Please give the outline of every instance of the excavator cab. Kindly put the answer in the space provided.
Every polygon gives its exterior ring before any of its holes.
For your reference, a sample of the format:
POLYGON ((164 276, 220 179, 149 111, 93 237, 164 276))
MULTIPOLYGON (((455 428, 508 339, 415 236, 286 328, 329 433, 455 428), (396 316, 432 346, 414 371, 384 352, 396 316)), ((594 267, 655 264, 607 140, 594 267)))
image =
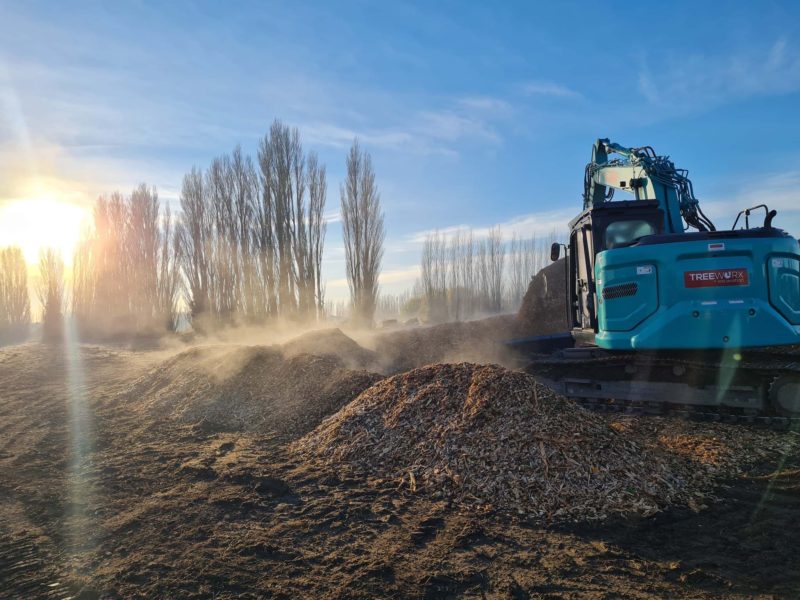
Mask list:
MULTIPOLYGON (((642 238, 662 232, 664 219, 663 212, 656 201, 615 201, 585 210, 570 223, 570 237, 568 247, 567 275, 568 321, 570 328, 585 342, 592 342, 598 326, 597 305, 597 281, 595 275, 596 255, 606 250, 625 247, 638 243, 642 238)), ((560 255, 560 244, 554 244, 551 253, 551 258, 556 261, 560 255)))

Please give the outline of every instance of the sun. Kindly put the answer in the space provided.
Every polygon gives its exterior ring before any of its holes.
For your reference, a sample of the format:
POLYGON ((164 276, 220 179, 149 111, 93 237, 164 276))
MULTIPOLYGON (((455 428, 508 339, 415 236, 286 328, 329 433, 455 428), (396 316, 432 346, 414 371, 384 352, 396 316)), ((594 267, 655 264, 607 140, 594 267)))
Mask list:
POLYGON ((87 209, 75 204, 44 196, 35 198, 13 200, 0 206, 0 247, 9 246, 20 246, 26 261, 30 266, 38 263, 40 250, 50 247, 58 251, 67 265, 71 264, 73 255, 81 234, 82 226, 89 215, 87 209))

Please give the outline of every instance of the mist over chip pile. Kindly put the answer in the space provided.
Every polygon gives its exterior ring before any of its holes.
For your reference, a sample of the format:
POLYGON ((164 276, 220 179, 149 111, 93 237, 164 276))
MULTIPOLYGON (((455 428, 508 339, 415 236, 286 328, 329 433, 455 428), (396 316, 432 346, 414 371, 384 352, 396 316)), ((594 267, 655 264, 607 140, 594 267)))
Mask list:
POLYGON ((361 369, 378 370, 379 361, 376 353, 361 346, 354 340, 337 328, 326 329, 310 331, 302 334, 282 344, 282 350, 284 355, 291 358, 303 354, 338 357, 350 369, 361 369))
POLYGON ((518 362, 518 357, 503 345, 504 341, 518 337, 514 315, 501 315, 478 320, 445 323, 436 325, 401 329, 375 335, 370 341, 381 361, 385 372, 393 374, 436 363, 472 362, 477 363, 496 363, 508 366, 518 362))
POLYGON ((187 424, 196 424, 208 431, 245 431, 274 434, 289 440, 310 431, 325 417, 335 412, 382 376, 365 370, 349 369, 344 358, 328 354, 320 356, 297 352, 285 353, 280 346, 207 346, 188 350, 168 359, 134 383, 127 394, 140 400, 147 412, 187 424))
POLYGON ((620 513, 651 514, 668 505, 690 499, 692 473, 686 463, 654 449, 648 449, 611 428, 604 419, 547 390, 529 375, 495 366, 460 363, 427 366, 380 381, 293 445, 295 451, 333 466, 345 464, 363 475, 399 480, 411 490, 472 507, 485 507, 547 521, 597 519, 620 513))

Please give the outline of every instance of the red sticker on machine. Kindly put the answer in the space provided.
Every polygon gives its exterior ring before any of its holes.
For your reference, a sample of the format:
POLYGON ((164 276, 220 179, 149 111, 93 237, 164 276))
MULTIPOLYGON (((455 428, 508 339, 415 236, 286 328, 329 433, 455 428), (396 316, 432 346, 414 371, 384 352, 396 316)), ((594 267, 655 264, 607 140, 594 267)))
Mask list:
POLYGON ((736 269, 722 269, 684 272, 684 281, 685 287, 693 288, 700 287, 731 286, 749 285, 749 274, 747 269, 743 268, 736 269))

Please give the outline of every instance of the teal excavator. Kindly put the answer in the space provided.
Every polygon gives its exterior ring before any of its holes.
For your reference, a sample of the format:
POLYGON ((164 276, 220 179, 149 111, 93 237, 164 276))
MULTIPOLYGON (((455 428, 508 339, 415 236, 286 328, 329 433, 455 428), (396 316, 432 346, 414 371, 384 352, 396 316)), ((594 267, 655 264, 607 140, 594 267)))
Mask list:
POLYGON ((509 344, 531 358, 528 369, 565 396, 617 409, 634 406, 671 407, 716 418, 771 419, 785 420, 800 417, 800 355, 791 347, 800 343, 800 247, 797 240, 772 224, 777 212, 763 204, 740 211, 730 229, 718 230, 700 208, 686 170, 676 168, 668 156, 658 156, 650 146, 629 148, 598 138, 584 174, 583 211, 570 223, 569 244, 553 244, 551 259, 557 260, 565 248, 567 327, 565 334, 515 340, 509 344), (616 199, 620 192, 628 192, 628 199, 616 199))

